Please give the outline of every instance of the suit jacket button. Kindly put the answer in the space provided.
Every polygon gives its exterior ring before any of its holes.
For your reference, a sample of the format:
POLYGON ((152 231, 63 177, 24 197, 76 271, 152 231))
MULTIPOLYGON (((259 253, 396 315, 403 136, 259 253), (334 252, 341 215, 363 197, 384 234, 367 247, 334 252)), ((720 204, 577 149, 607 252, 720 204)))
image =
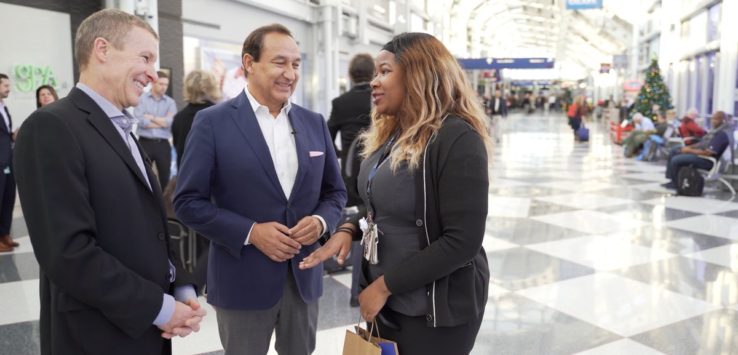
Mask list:
POLYGON ((423 220, 421 219, 417 219, 416 222, 416 226, 421 227, 423 226, 423 220))
POLYGON ((427 314, 426 316, 426 320, 428 321, 432 321, 433 318, 431 314, 427 314))
POLYGON ((165 234, 163 233, 159 233, 158 236, 159 240, 160 240, 164 241, 165 239, 165 234))

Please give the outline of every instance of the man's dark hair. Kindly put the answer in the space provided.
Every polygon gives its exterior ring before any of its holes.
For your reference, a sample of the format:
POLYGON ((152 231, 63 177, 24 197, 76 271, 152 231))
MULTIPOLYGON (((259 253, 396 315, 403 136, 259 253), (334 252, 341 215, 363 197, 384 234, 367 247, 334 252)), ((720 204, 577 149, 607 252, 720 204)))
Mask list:
POLYGON ((4 74, 5 73, 0 73, 0 80, 4 79, 8 79, 9 81, 9 79, 8 75, 4 74))
MULTIPOLYGON (((267 34, 274 33, 279 33, 294 38, 289 30, 284 26, 280 24, 272 24, 270 25, 260 27, 250 33, 245 40, 243 44, 241 56, 242 60, 245 54, 249 54, 257 63, 260 59, 261 50, 263 47, 264 38, 267 34)), ((247 75, 245 69, 243 74, 247 75)))
POLYGON ((356 83, 368 82, 371 81, 374 75, 374 62, 372 57, 368 54, 362 53, 363 54, 358 54, 352 58, 349 68, 349 74, 353 82, 356 83))
POLYGON ((169 75, 164 71, 160 71, 162 70, 158 71, 157 72, 157 76, 160 78, 165 78, 169 79, 169 75))

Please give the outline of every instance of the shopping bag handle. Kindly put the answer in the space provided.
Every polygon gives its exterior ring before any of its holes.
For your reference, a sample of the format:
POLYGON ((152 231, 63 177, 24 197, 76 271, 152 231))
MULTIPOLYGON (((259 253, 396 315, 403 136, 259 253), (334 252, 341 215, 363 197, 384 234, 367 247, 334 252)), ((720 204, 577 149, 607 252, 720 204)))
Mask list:
MULTIPOLYGON (((370 322, 370 328, 368 329, 368 333, 367 333, 369 338, 364 340, 370 341, 374 330, 376 327, 377 334, 377 338, 381 338, 379 331, 379 328, 376 322, 376 320, 370 322)), ((361 328, 361 320, 364 319, 362 315, 360 313, 359 315, 359 319, 357 325, 358 328, 361 328)), ((369 323, 369 321, 366 322, 369 323)), ((362 338, 363 340, 363 335, 362 338)))

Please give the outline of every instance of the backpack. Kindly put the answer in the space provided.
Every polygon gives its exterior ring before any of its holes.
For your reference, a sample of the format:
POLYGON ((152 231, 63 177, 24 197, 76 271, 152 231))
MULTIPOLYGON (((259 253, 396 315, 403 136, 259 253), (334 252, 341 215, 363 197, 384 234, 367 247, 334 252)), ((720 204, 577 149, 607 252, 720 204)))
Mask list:
POLYGON ((690 166, 686 166, 679 169, 677 177, 677 195, 684 196, 690 196, 694 197, 702 195, 704 187, 704 179, 694 167, 690 166))

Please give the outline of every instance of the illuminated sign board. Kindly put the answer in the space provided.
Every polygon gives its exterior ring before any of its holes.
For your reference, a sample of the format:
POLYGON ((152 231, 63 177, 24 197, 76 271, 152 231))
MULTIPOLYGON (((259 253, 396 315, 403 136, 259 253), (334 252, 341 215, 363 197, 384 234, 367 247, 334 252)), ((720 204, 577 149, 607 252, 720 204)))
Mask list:
POLYGON ((480 70, 499 69, 550 69, 554 67, 554 58, 463 58, 457 60, 462 67, 467 70, 482 69, 480 70))

